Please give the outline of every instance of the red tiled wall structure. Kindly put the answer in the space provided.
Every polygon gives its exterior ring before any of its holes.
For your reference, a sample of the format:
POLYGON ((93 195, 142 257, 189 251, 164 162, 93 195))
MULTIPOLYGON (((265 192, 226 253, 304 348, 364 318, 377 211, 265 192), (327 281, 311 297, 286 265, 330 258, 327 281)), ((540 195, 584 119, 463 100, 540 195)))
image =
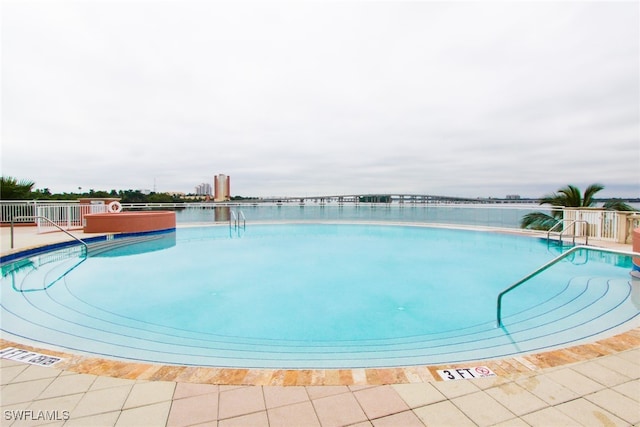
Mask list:
POLYGON ((84 224, 83 231, 87 233, 128 232, 139 232, 154 231, 172 229, 176 227, 176 217, 175 212, 165 211, 154 211, 152 212, 127 212, 86 214, 84 217, 84 224))

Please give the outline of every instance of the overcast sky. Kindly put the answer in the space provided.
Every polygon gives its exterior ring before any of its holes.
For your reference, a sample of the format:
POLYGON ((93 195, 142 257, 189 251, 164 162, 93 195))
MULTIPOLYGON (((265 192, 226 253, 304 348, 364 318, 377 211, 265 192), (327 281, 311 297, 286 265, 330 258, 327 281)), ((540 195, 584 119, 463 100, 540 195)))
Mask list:
POLYGON ((640 197, 640 14, 638 2, 419 2, 321 1, 311 2, 102 1, 6 0, 2 1, 2 175, 35 181, 36 187, 58 192, 123 189, 194 192, 194 187, 220 173, 231 175, 231 194, 244 196, 345 194, 382 192, 491 197, 513 194, 537 198, 569 183, 582 187, 598 181, 607 187, 599 196, 640 197))

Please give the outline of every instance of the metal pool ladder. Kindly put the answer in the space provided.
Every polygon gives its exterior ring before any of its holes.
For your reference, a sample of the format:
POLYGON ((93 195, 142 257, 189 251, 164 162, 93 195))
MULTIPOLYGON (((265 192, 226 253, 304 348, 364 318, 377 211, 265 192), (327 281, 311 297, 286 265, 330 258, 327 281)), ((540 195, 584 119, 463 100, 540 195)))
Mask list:
POLYGON ((502 291, 497 298, 497 309, 496 313, 497 321, 497 327, 503 327, 501 310, 502 308, 502 299, 505 294, 516 288, 535 276, 557 263, 568 256, 580 250, 584 250, 602 252, 633 257, 640 257, 640 253, 635 252, 625 251, 583 245, 579 246, 575 246, 548 262, 502 291))
POLYGON ((573 227, 574 232, 572 234, 572 244, 575 245, 576 234, 575 231, 575 223, 583 223, 586 225, 584 234, 585 240, 585 245, 588 245, 589 223, 585 220, 574 220, 569 223, 567 227, 563 227, 563 229, 559 231, 554 231, 559 225, 563 225, 563 221, 559 222, 549 229, 547 233, 547 242, 549 243, 551 239, 551 233, 557 233, 559 243, 562 244, 562 236, 565 231, 568 231, 570 227, 574 226, 573 227))
POLYGON ((242 228, 245 229, 246 229, 246 218, 242 210, 238 211, 238 228, 240 224, 240 221, 242 221, 242 228))
POLYGON ((242 210, 237 211, 236 215, 236 211, 230 210, 229 225, 230 228, 239 229, 242 223, 242 229, 245 230, 246 228, 246 218, 242 210))

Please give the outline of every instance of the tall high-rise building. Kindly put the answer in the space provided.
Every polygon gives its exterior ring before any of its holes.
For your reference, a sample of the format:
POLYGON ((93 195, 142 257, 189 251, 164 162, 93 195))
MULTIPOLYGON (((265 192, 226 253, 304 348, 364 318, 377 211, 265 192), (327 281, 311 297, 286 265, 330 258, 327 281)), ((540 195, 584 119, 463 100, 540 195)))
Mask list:
POLYGON ((212 195, 212 191, 211 184, 207 183, 201 183, 200 185, 196 186, 196 195, 201 196, 208 196, 212 195))
POLYGON ((231 199, 230 192, 230 177, 223 174, 220 174, 214 177, 214 201, 227 201, 231 199))

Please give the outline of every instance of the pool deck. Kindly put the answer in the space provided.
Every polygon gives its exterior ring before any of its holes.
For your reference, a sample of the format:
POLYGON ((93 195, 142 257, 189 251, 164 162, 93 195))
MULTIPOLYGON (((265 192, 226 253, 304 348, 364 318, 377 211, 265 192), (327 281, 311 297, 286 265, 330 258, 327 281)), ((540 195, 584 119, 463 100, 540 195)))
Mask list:
MULTIPOLYGON (((264 426, 492 426, 551 426, 640 425, 640 327, 621 334, 583 345, 547 352, 504 359, 443 366, 421 366, 381 369, 300 370, 234 369, 154 365, 96 358, 32 347, 1 337, 0 348, 15 347, 64 358, 53 367, 43 367, 0 358, 0 399, 2 426, 264 426), (498 376, 465 380, 443 381, 436 370, 480 365, 489 367, 498 376)), ((33 227, 15 227, 15 247, 19 250, 70 239, 59 232, 38 235, 33 227)), ((1 254, 9 254, 9 228, 2 227, 1 254)), ((631 251, 631 246, 595 241, 590 244, 631 251)), ((79 238, 88 237, 80 232, 72 232, 79 238)))

